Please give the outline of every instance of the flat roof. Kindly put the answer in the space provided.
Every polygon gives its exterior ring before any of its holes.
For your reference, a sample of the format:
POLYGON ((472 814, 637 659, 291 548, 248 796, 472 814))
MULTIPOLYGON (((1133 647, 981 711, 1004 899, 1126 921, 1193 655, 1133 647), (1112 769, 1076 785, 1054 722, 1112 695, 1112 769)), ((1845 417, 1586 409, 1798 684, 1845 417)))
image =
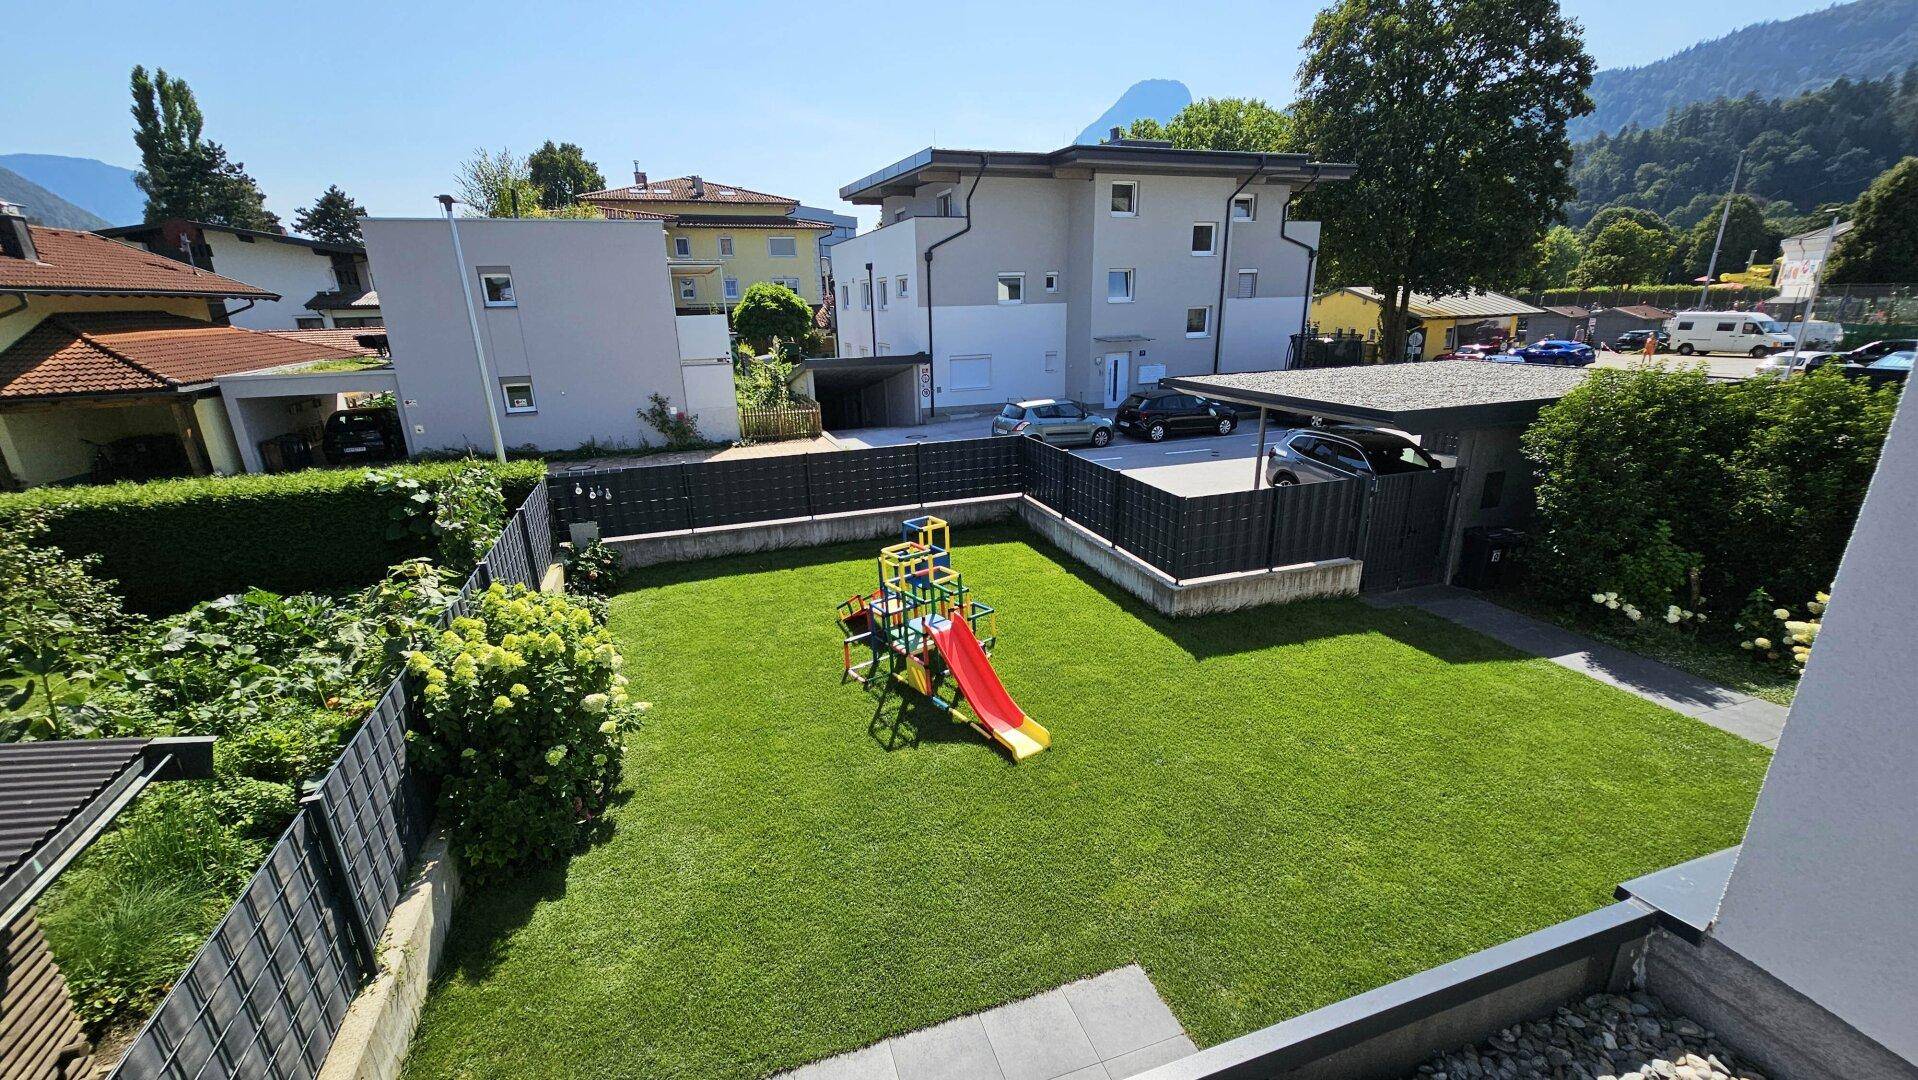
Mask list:
POLYGON ((1580 385, 1589 375, 1584 369, 1507 364, 1458 360, 1178 377, 1161 380, 1164 386, 1236 404, 1312 414, 1413 431, 1465 430, 1470 428, 1523 426, 1536 418, 1538 411, 1580 385))
POLYGON ((1180 149, 1168 146, 1131 143, 1110 143, 1091 145, 1071 145, 1049 152, 973 150, 929 147, 840 188, 840 198, 856 204, 876 204, 889 195, 908 194, 918 185, 962 170, 967 176, 982 169, 992 175, 1047 177, 1064 168, 1119 170, 1127 172, 1235 176, 1255 171, 1270 182, 1334 181, 1348 179, 1357 171, 1353 164, 1314 162, 1305 154, 1180 149))

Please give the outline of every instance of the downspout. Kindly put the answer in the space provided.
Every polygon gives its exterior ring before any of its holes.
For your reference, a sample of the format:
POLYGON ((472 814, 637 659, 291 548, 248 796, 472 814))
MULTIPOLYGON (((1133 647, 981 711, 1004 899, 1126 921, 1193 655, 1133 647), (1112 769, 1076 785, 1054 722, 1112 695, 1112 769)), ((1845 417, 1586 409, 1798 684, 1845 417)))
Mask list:
POLYGON ((873 357, 879 355, 876 333, 876 318, 877 296, 874 284, 873 263, 869 261, 864 264, 866 272, 866 283, 868 287, 868 291, 865 297, 868 302, 870 343, 873 357))
POLYGON ((972 226, 971 202, 977 187, 989 162, 989 154, 978 153, 979 167, 966 194, 963 211, 964 223, 958 231, 929 245, 924 253, 926 268, 926 277, 924 289, 926 305, 926 351, 930 377, 928 384, 930 391, 927 411, 929 416, 936 410, 936 369, 932 368, 936 354, 934 350, 933 310, 934 300, 932 267, 934 251, 941 246, 966 234, 972 226))
POLYGON ((253 308, 257 304, 257 299, 248 299, 243 306, 237 309, 229 311, 225 309, 223 304, 221 309, 223 317, 230 323, 232 316, 243 313, 253 308))
MULTIPOLYGON (((1220 374, 1222 349, 1227 277, 1230 260, 1229 254, 1234 205, 1237 197, 1256 179, 1263 173, 1267 163, 1267 153, 1260 152, 1258 166, 1229 194, 1225 210, 1224 229, 1219 252, 1220 268, 1216 314, 1213 327, 1214 347, 1212 374, 1220 374)), ((1283 213, 1282 209, 1281 232, 1283 229, 1283 213)))
POLYGON ((5 319, 26 309, 29 302, 25 293, 15 293, 3 294, 15 300, 16 304, 12 307, 0 312, 0 319, 5 319))
POLYGON ((1319 180, 1323 165, 1314 163, 1312 177, 1302 189, 1292 192, 1281 209, 1280 238, 1285 241, 1306 251, 1306 271, 1304 284, 1299 334, 1297 339, 1299 356, 1293 356, 1292 361, 1301 358, 1304 350, 1305 337, 1308 324, 1314 268, 1318 249, 1288 235, 1285 228, 1289 221, 1289 210, 1292 203, 1299 197, 1313 188, 1319 180))

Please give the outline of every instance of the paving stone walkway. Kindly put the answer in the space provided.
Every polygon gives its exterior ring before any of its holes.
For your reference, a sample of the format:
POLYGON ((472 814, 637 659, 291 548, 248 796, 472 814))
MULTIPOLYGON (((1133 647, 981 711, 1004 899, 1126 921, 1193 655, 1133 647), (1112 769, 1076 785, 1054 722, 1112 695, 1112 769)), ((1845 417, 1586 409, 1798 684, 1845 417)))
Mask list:
POLYGON ((1009 1004, 903 1035, 781 1075, 780 1080, 1122 1080, 1197 1051, 1140 966, 1132 965, 1009 1004))
POLYGON ((1521 651, 1540 656, 1655 703, 1775 750, 1786 719, 1785 706, 1736 692, 1653 659, 1604 644, 1568 630, 1506 609, 1469 591, 1450 586, 1437 585, 1366 596, 1365 601, 1379 607, 1410 606, 1431 613, 1495 639, 1521 651))

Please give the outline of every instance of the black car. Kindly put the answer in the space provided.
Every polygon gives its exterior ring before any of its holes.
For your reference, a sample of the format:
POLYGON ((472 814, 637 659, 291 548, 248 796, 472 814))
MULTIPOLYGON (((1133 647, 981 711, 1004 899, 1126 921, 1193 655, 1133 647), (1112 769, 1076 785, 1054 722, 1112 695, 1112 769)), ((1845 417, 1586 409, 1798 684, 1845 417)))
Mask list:
POLYGON ((1623 331, 1613 342, 1613 350, 1622 353, 1642 353, 1648 336, 1656 335, 1657 341, 1656 351, 1660 353, 1670 351, 1670 334, 1662 329, 1652 330, 1640 329, 1623 331))
POLYGON ((334 412, 325 423, 322 436, 322 449, 328 462, 335 465, 393 461, 405 459, 406 449, 403 430, 397 410, 393 408, 361 408, 334 412))
POLYGON ((1157 442, 1174 433, 1202 432, 1224 435, 1232 433, 1238 422, 1236 411, 1229 405, 1198 396, 1167 389, 1155 389, 1135 393, 1124 399, 1116 414, 1116 426, 1120 431, 1157 442))

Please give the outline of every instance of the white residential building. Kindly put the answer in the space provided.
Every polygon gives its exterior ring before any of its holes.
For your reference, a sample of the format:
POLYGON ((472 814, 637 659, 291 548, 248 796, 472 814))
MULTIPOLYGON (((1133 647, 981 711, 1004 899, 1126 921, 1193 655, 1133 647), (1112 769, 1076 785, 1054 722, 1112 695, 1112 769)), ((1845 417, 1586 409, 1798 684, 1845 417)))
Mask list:
POLYGON ((257 330, 376 328, 382 325, 382 314, 364 247, 356 244, 335 244, 297 236, 181 219, 99 230, 100 234, 280 294, 277 300, 262 300, 230 314, 231 325, 257 330))
POLYGON ((700 434, 721 442, 739 437, 726 318, 722 315, 675 316, 662 224, 647 220, 461 219, 458 232, 484 350, 486 377, 482 377, 446 219, 374 219, 363 226, 369 254, 381 277, 390 348, 408 428, 409 450, 491 448, 488 409, 497 413, 505 445, 565 451, 591 441, 620 447, 660 440, 638 417, 655 391, 697 418, 700 434))
POLYGON ((880 208, 880 227, 830 248, 840 357, 898 357, 896 379, 918 378, 921 408, 942 413, 995 406, 1011 399, 1059 395, 1106 407, 1163 377, 1281 368, 1304 314, 1320 235, 1317 223, 1288 219, 1292 194, 1302 186, 1349 179, 1354 166, 1312 162, 1302 155, 1180 150, 1156 141, 1122 140, 1041 153, 928 149, 840 189, 842 199, 880 208), (930 376, 921 375, 915 354, 930 354, 930 376))

